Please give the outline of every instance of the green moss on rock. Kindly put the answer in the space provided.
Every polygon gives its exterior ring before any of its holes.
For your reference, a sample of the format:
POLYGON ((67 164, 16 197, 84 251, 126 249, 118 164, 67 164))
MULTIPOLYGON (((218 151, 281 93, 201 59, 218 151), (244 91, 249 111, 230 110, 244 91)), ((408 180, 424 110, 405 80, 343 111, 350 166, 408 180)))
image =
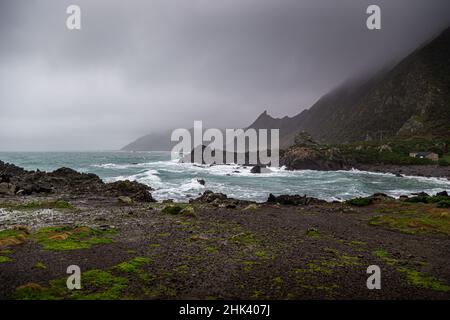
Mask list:
POLYGON ((49 287, 44 287, 39 284, 31 283, 18 287, 15 293, 15 298, 19 300, 50 300, 63 299, 86 300, 114 300, 121 299, 123 291, 127 287, 128 279, 114 276, 111 272, 96 269, 83 272, 81 278, 82 288, 79 290, 69 290, 67 287, 65 278, 51 281, 49 287))
POLYGON ((357 206, 359 207, 371 205, 373 202, 374 201, 370 198, 354 198, 356 199, 347 200, 346 203, 351 205, 353 206, 357 206))
POLYGON ((118 232, 115 230, 101 230, 88 227, 79 227, 63 226, 61 227, 50 227, 42 228, 33 235, 33 238, 47 250, 67 250, 88 249, 93 245, 113 243, 112 237, 118 232))
POLYGON ((171 205, 167 205, 162 209, 162 213, 166 214, 177 215, 183 212, 183 207, 178 205, 174 205, 170 204, 171 205))
POLYGON ((140 269, 151 262, 151 259, 146 257, 137 257, 133 259, 132 260, 121 263, 115 267, 118 270, 123 272, 132 273, 140 273, 143 271, 140 269))
POLYGON ((5 256, 0 256, 0 263, 5 263, 14 261, 10 258, 5 256))
POLYGON ((419 287, 430 289, 437 291, 446 292, 450 292, 450 286, 444 282, 432 276, 425 275, 418 271, 403 267, 398 269, 398 271, 406 274, 407 280, 409 284, 419 287))

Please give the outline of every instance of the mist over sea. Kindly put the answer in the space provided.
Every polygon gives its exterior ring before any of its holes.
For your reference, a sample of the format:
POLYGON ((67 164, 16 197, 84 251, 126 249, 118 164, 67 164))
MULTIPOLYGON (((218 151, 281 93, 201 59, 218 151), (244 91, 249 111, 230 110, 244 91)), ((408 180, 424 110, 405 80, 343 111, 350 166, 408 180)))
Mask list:
POLYGON ((442 178, 406 177, 397 177, 391 174, 371 173, 354 170, 350 171, 337 171, 323 172, 306 170, 302 171, 288 171, 281 168, 271 168, 272 173, 256 174, 249 173, 251 168, 235 165, 202 166, 195 164, 182 164, 175 160, 171 160, 171 152, 0 152, 0 160, 11 163, 29 170, 52 171, 61 167, 68 167, 81 172, 88 172, 97 174, 106 182, 111 182, 119 180, 134 180, 150 186, 156 190, 152 194, 156 200, 173 199, 177 201, 186 201, 197 196, 207 190, 225 193, 230 197, 261 202, 265 201, 270 193, 277 195, 284 194, 305 194, 309 196, 327 200, 344 200, 380 192, 396 197, 422 191, 432 194, 445 190, 450 191, 450 181, 442 178), (204 187, 198 180, 203 179, 207 182, 204 187))

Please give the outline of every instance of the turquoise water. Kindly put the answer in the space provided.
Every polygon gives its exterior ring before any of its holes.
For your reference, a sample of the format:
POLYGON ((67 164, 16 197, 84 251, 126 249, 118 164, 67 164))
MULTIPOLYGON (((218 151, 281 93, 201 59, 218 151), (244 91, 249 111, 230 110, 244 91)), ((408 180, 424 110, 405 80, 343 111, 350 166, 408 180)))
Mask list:
POLYGON ((250 173, 250 167, 244 167, 235 165, 203 166, 192 164, 182 164, 175 160, 171 160, 170 152, 8 152, 0 152, 0 160, 15 164, 29 170, 52 171, 61 167, 69 167, 82 172, 91 172, 97 174, 106 182, 128 179, 135 180, 148 185, 155 189, 153 195, 157 200, 172 199, 179 201, 185 201, 207 190, 224 193, 235 198, 259 201, 265 201, 270 193, 277 194, 302 194, 327 200, 345 200, 351 198, 370 195, 377 192, 382 192, 396 197, 422 191, 433 194, 444 190, 450 191, 450 181, 444 179, 416 177, 396 177, 390 174, 371 173, 354 170, 348 171, 321 172, 307 170, 294 172, 272 167, 272 172, 258 175, 250 173), (202 186, 196 179, 202 179, 206 180, 206 185, 202 186))

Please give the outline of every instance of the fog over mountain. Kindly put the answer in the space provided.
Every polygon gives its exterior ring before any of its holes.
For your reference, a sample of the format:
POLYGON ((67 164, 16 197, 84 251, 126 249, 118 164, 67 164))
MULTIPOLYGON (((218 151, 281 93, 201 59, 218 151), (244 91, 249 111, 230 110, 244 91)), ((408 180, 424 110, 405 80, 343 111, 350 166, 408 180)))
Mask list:
POLYGON ((431 141, 437 141, 450 138, 450 115, 448 103, 450 99, 450 27, 437 37, 428 41, 399 63, 392 70, 384 70, 375 74, 368 78, 353 79, 343 84, 325 95, 310 108, 293 117, 273 118, 265 112, 260 115, 250 127, 255 128, 280 128, 280 145, 282 149, 294 144, 296 135, 304 130, 320 143, 335 144, 396 138, 407 139, 413 137, 427 138, 431 141))
POLYGON ((203 120, 206 126, 225 128, 247 127, 265 109, 274 117, 292 116, 311 106, 322 96, 348 79, 394 65, 420 45, 450 25, 450 2, 446 0, 259 0, 186 0, 123 1, 101 0, 49 0, 31 1, 1 0, 0 8, 0 150, 95 150, 118 149, 140 136, 153 132, 161 132, 176 127, 191 128, 194 120, 203 120), (70 31, 65 27, 66 9, 71 4, 80 5, 82 12, 82 31, 70 31), (382 8, 382 31, 369 31, 366 27, 366 8, 372 3, 382 8))

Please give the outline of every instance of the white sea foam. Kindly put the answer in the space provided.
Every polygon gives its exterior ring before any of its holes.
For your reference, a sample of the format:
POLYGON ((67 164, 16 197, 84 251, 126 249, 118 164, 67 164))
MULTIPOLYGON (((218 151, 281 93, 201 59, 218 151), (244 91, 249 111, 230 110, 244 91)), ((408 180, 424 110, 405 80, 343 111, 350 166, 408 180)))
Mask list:
POLYGON ((91 165, 94 167, 108 169, 123 169, 138 168, 142 168, 149 167, 153 165, 153 163, 149 162, 151 163, 142 163, 122 164, 118 164, 110 163, 91 165))
POLYGON ((153 197, 158 200, 174 199, 179 201, 184 200, 190 196, 195 197, 200 193, 201 193, 207 188, 203 185, 196 179, 191 179, 180 184, 169 184, 153 192, 152 193, 153 197))
POLYGON ((156 170, 146 170, 144 171, 136 174, 125 176, 122 175, 103 179, 107 182, 113 182, 125 180, 135 181, 148 185, 152 187, 158 187, 162 185, 162 181, 160 177, 158 175, 158 171, 156 170))
POLYGON ((330 201, 343 201, 351 198, 368 196, 379 191, 395 197, 422 191, 432 194, 445 190, 450 191, 450 181, 442 178, 434 178, 407 176, 400 178, 393 174, 363 171, 354 169, 349 171, 320 171, 308 170, 290 171, 285 168, 269 168, 270 172, 258 174, 251 173, 251 166, 231 165, 202 165, 190 163, 179 163, 177 159, 164 161, 145 162, 134 164, 124 164, 104 163, 101 168, 117 170, 118 176, 104 178, 109 182, 121 180, 128 180, 137 181, 148 185, 155 189, 152 193, 157 200, 172 199, 176 201, 185 201, 189 197, 196 197, 206 189, 224 193, 233 198, 261 201, 265 201, 270 193, 277 194, 304 194, 330 201), (197 180, 201 178, 206 180, 206 186, 201 185, 197 180), (126 170, 132 174, 123 174, 126 170))
POLYGON ((314 171, 310 170, 290 171, 283 168, 269 168, 270 172, 259 174, 251 174, 251 166, 231 165, 200 165, 189 163, 179 163, 178 159, 170 160, 170 152, 98 152, 96 153, 58 153, 54 154, 44 153, 33 155, 33 164, 29 162, 29 154, 13 155, 4 154, 2 159, 32 170, 37 169, 51 171, 63 166, 70 167, 83 172, 92 172, 98 175, 107 182, 122 180, 131 180, 140 182, 148 185, 156 190, 152 192, 157 199, 172 199, 186 201, 187 196, 196 197, 206 189, 227 194, 230 197, 259 201, 265 201, 270 193, 277 195, 284 194, 300 194, 330 200, 345 200, 351 198, 370 195, 377 192, 381 192, 397 197, 423 191, 432 194, 445 190, 450 192, 450 181, 444 178, 432 178, 412 176, 397 177, 393 174, 362 171, 358 170, 342 171, 314 171), (206 180, 206 186, 199 185, 197 178, 206 180))

